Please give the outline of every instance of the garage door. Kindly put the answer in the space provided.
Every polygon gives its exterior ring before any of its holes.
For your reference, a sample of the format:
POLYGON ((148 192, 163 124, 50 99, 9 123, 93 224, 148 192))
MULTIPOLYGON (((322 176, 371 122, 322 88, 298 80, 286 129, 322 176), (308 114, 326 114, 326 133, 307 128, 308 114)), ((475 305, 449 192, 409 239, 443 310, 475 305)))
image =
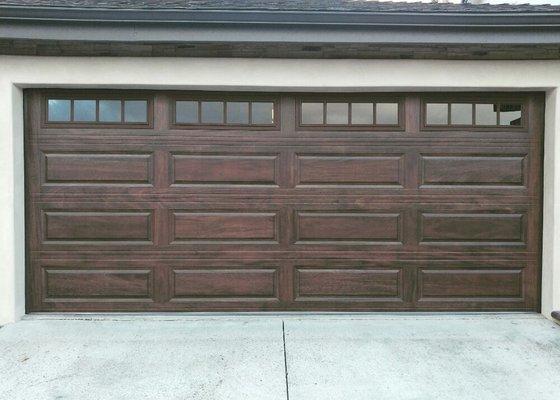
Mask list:
POLYGON ((541 94, 494 93, 414 94, 308 94, 127 91, 26 91, 27 249, 27 311, 266 310, 539 310, 543 98, 541 94))

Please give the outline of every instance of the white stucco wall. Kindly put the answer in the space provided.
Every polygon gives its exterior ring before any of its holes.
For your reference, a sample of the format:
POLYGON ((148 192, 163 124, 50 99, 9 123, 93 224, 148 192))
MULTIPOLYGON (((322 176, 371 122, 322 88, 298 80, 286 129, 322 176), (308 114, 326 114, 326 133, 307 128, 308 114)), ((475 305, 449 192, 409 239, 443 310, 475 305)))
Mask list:
POLYGON ((23 116, 22 87, 88 87, 198 89, 332 91, 399 91, 424 90, 447 91, 458 90, 499 91, 540 90, 547 92, 545 132, 544 181, 544 214, 542 312, 548 318, 553 309, 560 309, 560 140, 557 131, 560 126, 560 61, 454 61, 432 60, 315 60, 184 58, 144 58, 32 57, 0 56, 0 324, 13 322, 25 313, 24 262, 25 251, 24 230, 23 116))

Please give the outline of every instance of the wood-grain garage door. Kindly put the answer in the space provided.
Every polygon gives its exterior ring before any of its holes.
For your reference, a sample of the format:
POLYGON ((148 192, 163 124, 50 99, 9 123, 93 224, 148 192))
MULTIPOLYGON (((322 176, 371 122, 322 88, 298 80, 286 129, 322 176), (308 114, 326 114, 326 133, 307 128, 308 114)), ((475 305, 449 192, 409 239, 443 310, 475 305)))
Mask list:
POLYGON ((539 94, 310 94, 96 91, 26 91, 27 255, 27 311, 246 310, 539 310, 543 96, 539 94))

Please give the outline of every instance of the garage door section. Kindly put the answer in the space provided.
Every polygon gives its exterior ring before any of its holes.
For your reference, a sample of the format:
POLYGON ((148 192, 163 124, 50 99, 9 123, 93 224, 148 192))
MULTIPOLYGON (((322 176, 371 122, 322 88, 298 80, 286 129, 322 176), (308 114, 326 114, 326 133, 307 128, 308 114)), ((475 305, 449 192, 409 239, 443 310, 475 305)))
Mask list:
POLYGON ((540 268, 542 131, 543 101, 541 94, 305 94, 28 90, 26 94, 27 249, 27 302, 29 311, 362 310, 537 310, 540 268))

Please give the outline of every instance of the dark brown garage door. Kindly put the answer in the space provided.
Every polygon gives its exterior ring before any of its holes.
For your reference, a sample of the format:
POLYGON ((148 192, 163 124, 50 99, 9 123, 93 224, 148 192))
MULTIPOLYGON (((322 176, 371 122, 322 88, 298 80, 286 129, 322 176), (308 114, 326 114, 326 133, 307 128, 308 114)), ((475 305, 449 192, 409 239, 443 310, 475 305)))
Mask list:
POLYGON ((302 94, 98 91, 28 91, 26 95, 27 243, 28 311, 253 310, 539 310, 543 97, 539 94, 302 94))

